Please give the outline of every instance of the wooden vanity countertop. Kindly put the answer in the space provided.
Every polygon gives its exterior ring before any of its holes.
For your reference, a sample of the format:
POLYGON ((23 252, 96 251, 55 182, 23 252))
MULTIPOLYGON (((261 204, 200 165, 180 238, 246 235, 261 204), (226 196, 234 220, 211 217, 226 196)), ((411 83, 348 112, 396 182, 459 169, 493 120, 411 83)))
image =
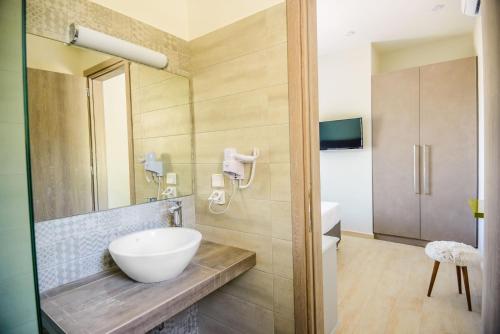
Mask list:
POLYGON ((101 273, 50 290, 41 294, 42 321, 45 327, 54 333, 145 333, 203 298, 256 265, 256 254, 250 251, 205 241, 202 241, 199 250, 191 262, 181 275, 172 280, 156 283, 147 284, 134 281, 117 269, 101 273))

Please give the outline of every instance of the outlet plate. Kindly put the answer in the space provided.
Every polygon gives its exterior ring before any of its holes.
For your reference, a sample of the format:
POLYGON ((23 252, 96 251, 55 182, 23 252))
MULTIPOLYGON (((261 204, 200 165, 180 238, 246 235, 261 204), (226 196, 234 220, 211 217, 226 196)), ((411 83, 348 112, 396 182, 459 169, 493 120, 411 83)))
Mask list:
POLYGON ((223 190, 213 190, 213 191, 210 197, 213 198, 218 198, 215 200, 213 200, 213 203, 220 205, 226 204, 225 203, 225 191, 223 190))

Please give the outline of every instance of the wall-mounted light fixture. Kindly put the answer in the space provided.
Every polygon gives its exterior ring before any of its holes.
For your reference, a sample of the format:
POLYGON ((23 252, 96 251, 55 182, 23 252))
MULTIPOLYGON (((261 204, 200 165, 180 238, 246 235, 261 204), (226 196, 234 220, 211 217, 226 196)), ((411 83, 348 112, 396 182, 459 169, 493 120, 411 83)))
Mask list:
POLYGON ((89 28, 73 24, 70 25, 69 30, 70 44, 72 44, 92 49, 134 61, 160 69, 167 67, 168 61, 167 56, 163 54, 118 38, 93 30, 89 28))

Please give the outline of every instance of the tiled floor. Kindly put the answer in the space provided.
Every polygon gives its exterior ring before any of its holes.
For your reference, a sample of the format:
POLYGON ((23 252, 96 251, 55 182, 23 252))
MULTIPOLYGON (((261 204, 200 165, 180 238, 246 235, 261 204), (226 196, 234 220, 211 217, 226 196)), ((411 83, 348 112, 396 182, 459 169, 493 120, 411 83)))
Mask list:
POLYGON ((426 256, 423 248, 376 240, 344 236, 338 251, 338 292, 339 322, 336 334, 353 333, 440 333, 480 333, 481 274, 479 268, 469 268, 473 312, 468 312, 465 294, 459 295, 457 284, 455 266, 447 264, 441 264, 431 298, 426 296, 433 265, 433 261, 426 256))

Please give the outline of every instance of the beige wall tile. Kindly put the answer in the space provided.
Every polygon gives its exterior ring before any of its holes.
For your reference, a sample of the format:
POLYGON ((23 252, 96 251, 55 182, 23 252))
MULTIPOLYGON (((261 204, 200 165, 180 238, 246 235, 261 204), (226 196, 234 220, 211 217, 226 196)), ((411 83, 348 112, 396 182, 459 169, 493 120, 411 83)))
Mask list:
POLYGON ((285 240, 292 240, 292 230, 291 207, 291 202, 281 202, 271 201, 271 211, 272 231, 272 237, 285 240))
POLYGON ((272 262, 273 258, 272 241, 270 235, 269 237, 256 234, 240 232, 227 229, 214 227, 205 225, 197 224, 196 228, 202 233, 204 239, 210 241, 224 244, 256 252, 257 263, 255 269, 270 273, 273 273, 273 264, 272 262))
POLYGON ((199 312, 203 315, 209 316, 224 325, 228 327, 236 329, 241 332, 247 334, 259 334, 274 333, 274 324, 272 311, 228 294, 217 291, 202 299, 199 303, 199 312))
POLYGON ((293 280, 285 278, 278 276, 274 276, 274 312, 279 313, 283 316, 289 319, 294 319, 294 299, 293 280))
POLYGON ((292 243, 293 242, 279 239, 272 239, 273 271, 275 275, 279 275, 285 278, 293 279, 293 264, 292 247, 292 243))
POLYGON ((142 121, 142 114, 132 114, 132 126, 133 138, 136 139, 143 138, 142 121))
POLYGON ((142 138, 146 138, 177 135, 182 134, 191 134, 192 130, 190 104, 185 104, 187 105, 176 106, 164 109, 157 110, 141 114, 142 138))
MULTIPOLYGON (((289 289, 292 275, 291 227, 289 145, 289 129, 286 39, 286 11, 283 3, 200 38, 190 43, 194 69, 192 78, 195 155, 196 203, 197 227, 207 240, 256 251, 258 266, 221 289, 235 300, 254 307, 259 312, 265 311, 270 312, 277 305, 282 313, 269 313, 271 321, 275 316, 281 321, 270 328, 267 322, 255 318, 254 309, 242 309, 238 304, 225 306, 223 314, 211 310, 209 317, 217 323, 247 333, 257 332, 261 333, 272 332, 287 333, 293 331, 293 320, 284 320, 293 308, 293 299, 289 298, 289 289), (220 215, 209 214, 207 198, 211 191, 211 174, 222 172, 223 149, 227 147, 234 147, 240 152, 249 154, 255 146, 259 149, 261 154, 258 160, 254 184, 248 189, 239 191, 227 213, 220 215), (286 284, 278 289, 274 286, 275 282, 286 284), (247 325, 247 318, 253 319, 253 324, 247 325)), ((207 303, 199 311, 203 316, 203 308, 216 307, 207 303)), ((226 192, 231 193, 230 183, 226 181, 226 192)))
POLYGON ((221 291, 237 297, 268 309, 272 310, 274 305, 273 298, 274 291, 273 288, 273 275, 268 273, 253 269, 252 269, 229 283, 222 288, 221 291))
POLYGON ((233 94, 286 83, 287 81, 287 65, 286 61, 287 49, 286 42, 276 46, 243 56, 224 63, 218 64, 204 69, 194 74, 192 79, 194 95, 194 101, 201 101, 233 94))
MULTIPOLYGON (((268 200, 270 197, 270 177, 269 164, 263 163, 257 163, 256 166, 255 177, 250 188, 245 189, 238 192, 235 198, 239 198, 241 200, 251 199, 264 200, 268 200)), ((217 164, 196 164, 196 190, 197 194, 209 195, 212 191, 211 182, 211 174, 222 174, 222 166, 221 162, 217 164)), ((228 195, 232 190, 232 183, 225 177, 225 188, 228 195)), ((247 163, 245 170, 245 175, 250 176, 250 169, 251 165, 247 163)))
POLYGON ((269 148, 269 159, 271 163, 275 163, 290 162, 289 132, 289 127, 288 123, 283 125, 272 126, 265 128, 268 132, 269 148))
MULTIPOLYGON (((197 224, 229 229, 249 233, 259 234, 265 236, 271 236, 271 206, 269 201, 255 200, 250 200, 242 201, 238 199, 233 200, 230 207, 224 215, 216 215, 209 212, 208 207, 209 203, 207 199, 208 195, 202 195, 196 194, 196 208, 197 224)), ((222 210, 222 208, 216 205, 212 205, 213 210, 222 210)))
POLYGON ((251 16, 238 21, 214 32, 207 34, 188 43, 192 56, 191 61, 192 69, 198 69, 229 60, 249 53, 254 52, 279 43, 286 42, 286 7, 284 3, 275 6, 251 16))
POLYGON ((254 147, 258 148, 260 152, 258 163, 264 163, 269 162, 269 143, 266 128, 247 128, 223 131, 200 133, 195 134, 195 160, 197 164, 202 163, 212 163, 217 164, 222 163, 224 149, 228 147, 235 147, 240 153, 247 154, 251 154, 254 147))
POLYGON ((198 324, 199 334, 243 334, 236 330, 226 326, 214 319, 210 317, 206 316, 202 314, 198 314, 198 324))
POLYGON ((130 65, 132 77, 135 78, 135 82, 131 88, 136 88, 148 86, 152 84, 159 83, 166 80, 170 79, 176 76, 175 74, 162 70, 157 69, 147 66, 140 64, 133 63, 130 65))
POLYGON ((277 164, 270 164, 271 178, 271 200, 280 201, 290 201, 291 199, 290 169, 290 164, 286 163, 281 163, 277 164))
POLYGON ((133 113, 142 113, 155 110, 168 108, 174 106, 185 105, 190 103, 190 96, 189 81, 187 78, 180 76, 175 76, 167 80, 141 88, 131 92, 131 97, 133 101, 133 113))
MULTIPOLYGON (((295 332, 294 322, 293 318, 291 319, 285 317, 278 313, 274 313, 275 329, 275 334, 294 334, 295 332)), ((327 334, 329 333, 324 333, 327 334)))
POLYGON ((289 123, 288 94, 288 84, 275 86, 269 88, 269 102, 267 120, 269 125, 274 124, 278 124, 289 123))
POLYGON ((205 101, 198 102, 194 104, 194 126, 197 133, 204 132, 261 126, 288 123, 288 85, 279 85, 236 94, 205 101))
MULTIPOLYGON (((143 165, 138 163, 147 152, 153 151, 159 159, 164 161, 165 172, 177 172, 177 195, 182 196, 192 194, 193 190, 192 145, 192 124, 189 82, 187 78, 139 64, 132 63, 130 67, 132 92, 131 93, 133 113, 132 118, 134 145, 134 158, 136 165, 135 185, 136 189, 136 202, 141 203, 149 198, 157 197, 158 187, 156 183, 146 181, 143 165)), ((164 183, 162 189, 166 188, 164 183)))
POLYGON ((177 136, 160 137, 152 138, 138 139, 134 140, 134 144, 136 161, 145 154, 149 152, 155 152, 157 159, 163 160, 166 167, 171 164, 187 164, 192 162, 191 151, 191 135, 179 135, 177 136))

